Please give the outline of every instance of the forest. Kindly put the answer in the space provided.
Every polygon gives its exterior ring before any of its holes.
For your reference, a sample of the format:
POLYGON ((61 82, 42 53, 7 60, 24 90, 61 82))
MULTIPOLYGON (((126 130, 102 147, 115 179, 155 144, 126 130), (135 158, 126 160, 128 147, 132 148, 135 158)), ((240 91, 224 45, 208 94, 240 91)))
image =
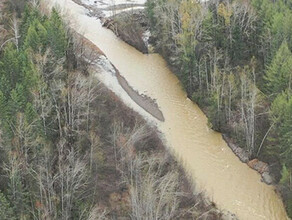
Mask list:
POLYGON ((214 130, 222 132, 248 153, 249 159, 257 158, 268 163, 272 174, 282 194, 288 214, 292 217, 292 98, 291 94, 292 68, 292 0, 286 0, 212 0, 203 2, 190 0, 147 0, 147 14, 149 18, 153 43, 157 52, 163 55, 170 66, 178 76, 189 97, 201 107, 208 116, 210 125, 214 130))
POLYGON ((100 55, 92 45, 72 30, 64 23, 56 9, 49 13, 38 1, 14 0, 0 1, 0 174, 0 220, 27 219, 87 219, 91 220, 102 219, 197 219, 203 216, 209 219, 221 219, 222 213, 198 191, 194 197, 193 185, 179 164, 166 149, 155 130, 151 127, 139 116, 127 107, 111 92, 95 78, 91 68, 100 55))

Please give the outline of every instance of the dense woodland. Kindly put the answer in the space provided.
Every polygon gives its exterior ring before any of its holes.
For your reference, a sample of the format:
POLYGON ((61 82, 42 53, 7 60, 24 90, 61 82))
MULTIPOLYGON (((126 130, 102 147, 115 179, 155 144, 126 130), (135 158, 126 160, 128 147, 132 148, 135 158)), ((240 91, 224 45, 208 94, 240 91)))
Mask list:
POLYGON ((0 220, 27 219, 87 219, 91 220, 102 219, 196 219, 203 216, 209 219, 221 219, 221 213, 198 192, 194 197, 192 185, 178 164, 165 149, 155 131, 146 125, 144 121, 125 106, 95 78, 91 67, 100 55, 93 51, 88 42, 66 27, 55 8, 49 16, 36 1, 9 0, 5 2, 1 0, 0 35, 0 208, 0 220))
POLYGON ((292 98, 291 94, 292 78, 292 0, 213 0, 202 3, 191 0, 147 0, 147 13, 150 19, 151 29, 156 48, 168 61, 170 65, 178 75, 190 98, 197 103, 207 113, 211 128, 226 134, 248 153, 250 159, 259 158, 269 163, 274 177, 281 189, 289 215, 292 216, 292 98))

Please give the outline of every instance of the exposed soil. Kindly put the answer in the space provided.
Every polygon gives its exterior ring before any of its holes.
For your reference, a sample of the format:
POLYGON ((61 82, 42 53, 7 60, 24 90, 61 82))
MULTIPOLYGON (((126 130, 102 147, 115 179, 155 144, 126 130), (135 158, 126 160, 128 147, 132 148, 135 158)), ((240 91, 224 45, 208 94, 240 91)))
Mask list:
MULTIPOLYGON (((158 131, 154 128, 147 127, 152 130, 146 139, 142 139, 133 146, 133 152, 128 152, 135 155, 138 152, 146 154, 150 156, 161 156, 161 158, 167 158, 168 163, 165 163, 165 173, 169 169, 178 169, 179 175, 179 189, 181 196, 179 208, 184 214, 178 219, 192 219, 192 213, 187 211, 196 207, 201 213, 205 213, 207 219, 213 220, 218 219, 227 219, 223 217, 229 216, 235 217, 229 213, 224 214, 217 209, 215 204, 206 199, 203 193, 193 194, 194 189, 189 177, 181 166, 167 149, 159 136, 158 131)), ((123 216, 121 215, 130 211, 130 192, 128 186, 121 184, 121 174, 116 168, 116 164, 115 151, 106 144, 102 147, 105 161, 104 165, 98 168, 103 171, 97 178, 97 186, 101 201, 101 207, 111 207, 113 213, 117 216, 123 216)), ((103 105, 100 105, 100 102, 96 103, 95 109, 102 108, 104 113, 98 122, 102 128, 101 132, 105 132, 101 137, 104 136, 109 128, 109 122, 118 121, 122 121, 126 127, 134 127, 137 123, 141 124, 145 123, 142 117, 128 107, 120 100, 118 96, 101 84, 100 86, 102 94, 100 98, 103 105)), ((164 118, 155 101, 140 94, 130 87, 127 81, 120 75, 116 69, 116 75, 120 84, 133 100, 144 109, 152 115, 163 122, 164 118)), ((86 57, 90 56, 94 53, 104 56, 103 52, 89 40, 78 34, 76 34, 81 40, 86 52, 86 57)))
MULTIPOLYGON (((115 69, 115 73, 119 83, 121 86, 135 103, 137 104, 147 112, 157 119, 161 121, 165 120, 164 116, 155 100, 151 99, 151 98, 144 95, 140 94, 130 86, 128 82, 126 80, 113 65, 112 65, 115 69)), ((82 45, 89 49, 87 49, 88 57, 95 57, 99 55, 101 55, 107 57, 105 55, 97 46, 87 39, 76 33, 76 35, 80 38, 82 38, 82 45)))
POLYGON ((114 17, 104 18, 102 22, 104 27, 105 27, 113 31, 119 38, 138 50, 139 51, 145 54, 149 53, 148 52, 148 48, 146 44, 143 39, 143 35, 147 29, 148 28, 147 19, 143 10, 138 10, 140 9, 134 10, 129 13, 130 12, 124 12, 120 13, 114 17))
POLYGON ((131 98, 134 101, 141 107, 150 114, 154 117, 161 121, 165 121, 165 119, 156 102, 152 99, 146 96, 142 95, 141 95, 130 86, 123 76, 122 77, 118 71, 116 71, 116 76, 118 80, 118 81, 122 87, 127 93, 131 98))

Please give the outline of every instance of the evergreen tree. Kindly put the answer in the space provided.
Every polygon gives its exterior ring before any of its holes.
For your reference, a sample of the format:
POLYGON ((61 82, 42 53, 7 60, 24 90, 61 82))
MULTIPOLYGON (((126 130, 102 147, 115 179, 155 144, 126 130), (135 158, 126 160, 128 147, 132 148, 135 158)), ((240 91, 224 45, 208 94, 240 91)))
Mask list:
POLYGON ((31 48, 36 52, 43 52, 44 48, 46 47, 47 41, 47 31, 43 25, 36 19, 32 23, 29 27, 28 30, 24 44, 26 48, 31 48))
POLYGON ((292 21, 291 23, 292 17, 292 11, 286 8, 284 10, 279 12, 274 15, 271 27, 271 33, 273 37, 272 42, 272 46, 271 50, 272 56, 277 51, 283 41, 287 41, 288 48, 291 50, 292 48, 292 21))
POLYGON ((280 149, 280 157, 282 161, 282 164, 285 164, 288 169, 292 171, 292 98, 291 93, 287 92, 283 92, 282 94, 278 95, 274 101, 273 100, 271 111, 271 119, 274 124, 274 131, 277 137, 276 147, 280 149))
POLYGON ((4 95, 0 90, 0 113, 1 117, 0 120, 4 120, 6 117, 7 111, 6 100, 4 95))
POLYGON ((23 40, 23 42, 27 34, 28 30, 30 26, 34 20, 41 20, 40 15, 38 10, 30 7, 31 6, 26 5, 22 18, 22 23, 20 28, 20 32, 23 40))
POLYGON ((286 41, 284 41, 279 49, 276 54, 270 65, 267 69, 266 76, 265 75, 267 93, 273 96, 274 97, 278 94, 287 89, 291 90, 292 72, 292 54, 288 47, 288 45, 286 41))
POLYGON ((6 198, 4 194, 0 191, 0 219, 3 220, 14 220, 15 218, 12 207, 11 207, 9 202, 6 198))
POLYGON ((30 47, 35 51, 37 51, 39 47, 41 44, 41 40, 34 26, 31 25, 28 30, 24 45, 26 45, 24 46, 28 48, 30 47))
POLYGON ((17 82, 22 80, 21 76, 22 68, 21 63, 19 59, 19 55, 12 43, 9 43, 5 48, 3 56, 1 59, 0 64, 0 75, 1 79, 4 75, 4 81, 5 79, 8 81, 8 85, 6 85, 6 88, 14 88, 17 82))
POLYGON ((27 101, 27 94, 24 89, 23 85, 19 84, 17 84, 15 90, 14 88, 11 92, 11 96, 8 105, 10 109, 10 114, 12 117, 18 112, 22 112, 26 109, 25 108, 27 101))
POLYGON ((53 9, 50 18, 45 24, 48 34, 48 39, 49 45, 52 49, 57 58, 58 59, 65 56, 66 49, 68 44, 67 40, 67 36, 63 22, 59 14, 56 10, 57 9, 53 9))

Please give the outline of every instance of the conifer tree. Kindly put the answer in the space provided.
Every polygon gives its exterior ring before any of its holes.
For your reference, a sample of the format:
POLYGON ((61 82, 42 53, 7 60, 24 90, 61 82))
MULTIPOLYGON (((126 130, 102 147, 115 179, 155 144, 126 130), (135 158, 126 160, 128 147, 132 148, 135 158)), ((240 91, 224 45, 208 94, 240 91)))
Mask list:
POLYGON ((57 58, 58 59, 65 56, 66 49, 68 45, 67 38, 67 34, 66 34, 64 25, 62 20, 56 9, 53 9, 50 17, 48 22, 46 22, 45 26, 47 30, 48 34, 48 39, 49 45, 52 49, 57 58))
POLYGON ((279 49, 267 70, 265 78, 266 82, 266 89, 268 93, 274 97, 275 97, 275 95, 279 94, 286 89, 291 90, 292 73, 292 54, 288 47, 288 45, 286 41, 284 41, 279 49))

